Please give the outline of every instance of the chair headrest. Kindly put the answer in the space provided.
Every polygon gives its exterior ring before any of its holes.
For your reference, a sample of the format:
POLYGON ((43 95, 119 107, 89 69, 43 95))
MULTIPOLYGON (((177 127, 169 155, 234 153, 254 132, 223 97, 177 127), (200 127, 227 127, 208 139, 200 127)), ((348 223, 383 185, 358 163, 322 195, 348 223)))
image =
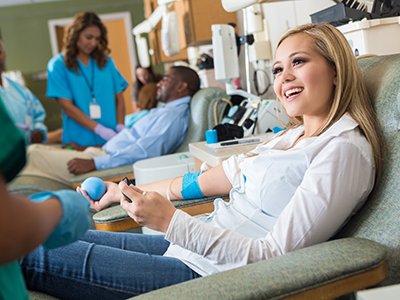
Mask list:
MULTIPOLYGON (((176 152, 181 152, 188 151, 188 144, 205 140, 205 131, 211 129, 215 126, 214 121, 214 105, 222 98, 230 99, 229 97, 223 89, 216 87, 210 87, 201 89, 195 93, 191 100, 190 107, 190 115, 188 131, 184 140, 176 152)), ((218 107, 217 114, 222 117, 222 113, 225 109, 227 103, 221 103, 218 107)))

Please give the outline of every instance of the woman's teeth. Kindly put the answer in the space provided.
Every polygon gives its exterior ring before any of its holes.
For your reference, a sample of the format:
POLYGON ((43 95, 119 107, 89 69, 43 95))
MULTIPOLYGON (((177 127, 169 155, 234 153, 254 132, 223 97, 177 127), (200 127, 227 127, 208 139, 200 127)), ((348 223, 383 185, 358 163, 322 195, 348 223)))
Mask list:
POLYGON ((303 88, 294 88, 292 89, 291 89, 285 92, 285 96, 288 98, 303 91, 303 88))

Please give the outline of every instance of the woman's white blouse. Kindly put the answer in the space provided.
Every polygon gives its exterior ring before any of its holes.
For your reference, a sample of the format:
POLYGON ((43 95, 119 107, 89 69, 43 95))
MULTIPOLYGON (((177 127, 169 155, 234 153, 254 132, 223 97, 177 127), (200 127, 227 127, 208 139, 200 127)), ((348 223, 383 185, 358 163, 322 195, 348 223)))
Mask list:
POLYGON ((375 172, 372 150, 365 137, 361 134, 357 124, 347 113, 322 135, 301 140, 294 148, 289 149, 304 131, 302 126, 292 130, 264 145, 260 145, 252 151, 256 156, 249 157, 244 154, 232 157, 223 162, 223 169, 233 188, 230 193, 230 202, 226 203, 220 199, 214 201, 215 210, 206 221, 194 218, 179 210, 174 214, 165 237, 171 244, 164 255, 178 258, 195 271, 203 276, 235 268, 259 261, 274 257, 325 241, 335 234, 362 206, 373 188, 375 172))

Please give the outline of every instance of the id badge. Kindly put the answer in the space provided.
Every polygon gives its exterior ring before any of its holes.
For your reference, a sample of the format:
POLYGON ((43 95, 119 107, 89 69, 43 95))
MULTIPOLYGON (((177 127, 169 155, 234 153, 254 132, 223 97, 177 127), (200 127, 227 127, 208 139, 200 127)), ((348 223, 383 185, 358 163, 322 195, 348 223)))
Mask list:
POLYGON ((100 105, 95 103, 91 103, 89 109, 90 107, 90 118, 93 119, 100 119, 101 117, 101 110, 100 105))
POLYGON ((25 124, 30 127, 28 128, 31 129, 33 121, 33 120, 32 116, 31 116, 27 114, 26 116, 25 114, 25 124))

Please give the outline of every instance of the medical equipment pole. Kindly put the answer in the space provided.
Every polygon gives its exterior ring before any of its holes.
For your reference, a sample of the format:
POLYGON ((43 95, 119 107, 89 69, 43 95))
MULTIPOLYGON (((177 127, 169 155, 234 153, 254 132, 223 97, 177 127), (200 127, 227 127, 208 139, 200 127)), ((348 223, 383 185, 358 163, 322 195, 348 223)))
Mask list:
MULTIPOLYGON (((245 71, 246 81, 247 91, 250 95, 251 91, 250 78, 250 73, 249 64, 250 66, 249 57, 249 45, 247 42, 244 44, 245 50, 245 54, 244 52, 245 58, 245 71)), ((246 9, 242 9, 243 13, 243 22, 244 36, 247 37, 248 31, 247 14, 246 9)))

